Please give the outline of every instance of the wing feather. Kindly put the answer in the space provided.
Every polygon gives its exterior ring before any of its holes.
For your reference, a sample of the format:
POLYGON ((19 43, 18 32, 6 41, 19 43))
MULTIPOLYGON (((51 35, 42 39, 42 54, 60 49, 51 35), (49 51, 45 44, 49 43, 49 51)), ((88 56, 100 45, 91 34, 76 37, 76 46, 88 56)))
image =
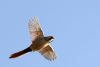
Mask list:
POLYGON ((38 37, 43 36, 43 33, 39 24, 39 21, 37 17, 33 17, 35 18, 30 19, 28 24, 29 30, 29 32, 31 36, 32 40, 33 40, 38 37))
MULTIPOLYGON (((42 54, 40 55, 43 55, 46 59, 51 61, 52 60, 56 59, 56 55, 54 51, 51 47, 50 45, 49 45, 45 47, 38 52, 42 54)), ((48 42, 48 44, 49 44, 49 43, 48 42)))

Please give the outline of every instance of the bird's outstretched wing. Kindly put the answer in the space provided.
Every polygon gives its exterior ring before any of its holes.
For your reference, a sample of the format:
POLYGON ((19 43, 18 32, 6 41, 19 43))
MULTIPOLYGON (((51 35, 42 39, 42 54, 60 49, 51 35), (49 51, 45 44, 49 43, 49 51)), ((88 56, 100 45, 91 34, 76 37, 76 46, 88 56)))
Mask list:
POLYGON ((43 34, 43 33, 39 24, 39 21, 37 17, 33 17, 35 18, 30 19, 28 24, 29 30, 30 36, 31 34, 32 41, 36 38, 44 35, 43 34))
POLYGON ((49 44, 51 43, 46 43, 49 45, 43 48, 44 49, 39 50, 39 54, 40 52, 42 56, 43 55, 46 59, 51 61, 52 60, 56 59, 56 55, 54 51, 50 45, 49 44))

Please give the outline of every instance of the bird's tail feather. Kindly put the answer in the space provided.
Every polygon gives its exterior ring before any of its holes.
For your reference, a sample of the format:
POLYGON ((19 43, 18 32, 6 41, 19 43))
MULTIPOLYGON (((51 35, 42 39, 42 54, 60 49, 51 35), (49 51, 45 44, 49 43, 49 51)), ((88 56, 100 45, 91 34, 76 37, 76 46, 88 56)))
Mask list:
POLYGON ((20 56, 28 52, 32 51, 30 47, 27 48, 21 51, 17 52, 13 54, 10 54, 12 55, 8 58, 15 58, 20 56))

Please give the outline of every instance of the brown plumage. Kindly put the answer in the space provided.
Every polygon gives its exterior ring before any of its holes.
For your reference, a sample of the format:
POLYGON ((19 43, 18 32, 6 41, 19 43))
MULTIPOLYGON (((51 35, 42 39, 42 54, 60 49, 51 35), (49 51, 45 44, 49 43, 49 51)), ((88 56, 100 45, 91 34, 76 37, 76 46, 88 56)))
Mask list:
POLYGON ((15 53, 10 56, 9 58, 15 58, 20 56, 28 52, 32 51, 30 48, 30 47, 27 48, 21 51, 15 53))
POLYGON ((8 58, 15 58, 20 56, 28 52, 35 51, 37 51, 47 59, 49 60, 53 60, 56 59, 56 55, 54 51, 50 45, 51 40, 54 39, 53 36, 45 36, 47 37, 44 36, 40 26, 38 22, 39 22, 36 16, 35 18, 30 20, 29 23, 28 27, 29 25, 29 32, 32 38, 32 44, 27 48, 21 51, 17 52, 13 54, 10 54, 12 55, 8 58))

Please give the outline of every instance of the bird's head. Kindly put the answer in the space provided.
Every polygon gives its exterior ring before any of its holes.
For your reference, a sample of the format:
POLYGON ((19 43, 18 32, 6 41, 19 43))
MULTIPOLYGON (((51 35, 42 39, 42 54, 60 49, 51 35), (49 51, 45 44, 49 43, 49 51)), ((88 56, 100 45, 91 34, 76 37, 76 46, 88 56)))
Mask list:
POLYGON ((54 38, 53 36, 48 36, 47 35, 46 40, 51 42, 54 38))
POLYGON ((49 41, 50 40, 54 39, 54 37, 52 36, 48 36, 49 41))

